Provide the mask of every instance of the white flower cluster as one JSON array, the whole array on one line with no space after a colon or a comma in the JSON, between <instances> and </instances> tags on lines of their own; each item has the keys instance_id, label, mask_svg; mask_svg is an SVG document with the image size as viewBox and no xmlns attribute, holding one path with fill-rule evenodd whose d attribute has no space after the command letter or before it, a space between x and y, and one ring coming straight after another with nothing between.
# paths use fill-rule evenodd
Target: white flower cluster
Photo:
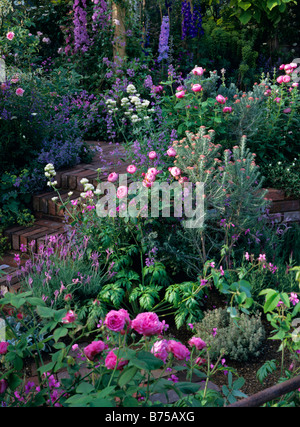
<instances>
[{"instance_id":1,"label":"white flower cluster","mask_svg":"<svg viewBox=\"0 0 300 427\"><path fill-rule=\"evenodd\" d=\"M121 102L121 106L127 109L124 114L129 117L132 123L139 123L142 119L146 121L150 119L148 112L153 112L155 109L148 109L150 104L150 100L144 100L140 98L140 94L138 94L136 89L134 85L130 84L126 89L129 96L122 98ZM143 117L139 117L140 112Z\"/></svg>"},{"instance_id":2,"label":"white flower cluster","mask_svg":"<svg viewBox=\"0 0 300 427\"><path fill-rule=\"evenodd\" d=\"M53 164L50 163L46 165L44 169L45 173L45 175L49 180L47 183L48 186L55 186L57 185L57 181L55 181L51 182L51 179L55 177L56 175L55 169Z\"/></svg>"},{"instance_id":3,"label":"white flower cluster","mask_svg":"<svg viewBox=\"0 0 300 427\"><path fill-rule=\"evenodd\" d=\"M84 188L84 192L92 191L96 188L91 184L89 183L88 179L84 178L82 179L81 179L80 183L82 184ZM85 193L81 193L81 197L86 197Z\"/></svg>"},{"instance_id":4,"label":"white flower cluster","mask_svg":"<svg viewBox=\"0 0 300 427\"><path fill-rule=\"evenodd\" d=\"M105 102L108 108L108 113L111 114L114 112L118 111L118 108L116 106L116 101L112 99L107 99L106 102Z\"/></svg>"}]
</instances>

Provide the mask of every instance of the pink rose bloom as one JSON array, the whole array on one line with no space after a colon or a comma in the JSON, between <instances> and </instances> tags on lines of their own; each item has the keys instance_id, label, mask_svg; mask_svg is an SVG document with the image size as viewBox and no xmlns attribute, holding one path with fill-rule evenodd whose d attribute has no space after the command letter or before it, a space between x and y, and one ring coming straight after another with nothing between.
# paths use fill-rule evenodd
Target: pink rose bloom
<instances>
[{"instance_id":1,"label":"pink rose bloom","mask_svg":"<svg viewBox=\"0 0 300 427\"><path fill-rule=\"evenodd\" d=\"M180 99L184 97L185 95L185 91L183 90L178 92L174 95L179 99Z\"/></svg>"},{"instance_id":2,"label":"pink rose bloom","mask_svg":"<svg viewBox=\"0 0 300 427\"><path fill-rule=\"evenodd\" d=\"M195 67L192 71L193 74L198 76L202 76L204 72L204 69L201 67Z\"/></svg>"},{"instance_id":3,"label":"pink rose bloom","mask_svg":"<svg viewBox=\"0 0 300 427\"><path fill-rule=\"evenodd\" d=\"M279 84L283 83L283 76L279 76L277 79L277 81Z\"/></svg>"},{"instance_id":4,"label":"pink rose bloom","mask_svg":"<svg viewBox=\"0 0 300 427\"><path fill-rule=\"evenodd\" d=\"M151 350L151 353L155 355L154 356L161 360L162 360L165 364L168 357L168 341L166 340L161 340L155 342Z\"/></svg>"},{"instance_id":5,"label":"pink rose bloom","mask_svg":"<svg viewBox=\"0 0 300 427\"><path fill-rule=\"evenodd\" d=\"M284 75L286 76L283 76L283 82L285 83L289 83L291 79L292 78L288 75Z\"/></svg>"},{"instance_id":6,"label":"pink rose bloom","mask_svg":"<svg viewBox=\"0 0 300 427\"><path fill-rule=\"evenodd\" d=\"M292 111L291 108L287 108L283 110L283 113L288 114Z\"/></svg>"},{"instance_id":7,"label":"pink rose bloom","mask_svg":"<svg viewBox=\"0 0 300 427\"><path fill-rule=\"evenodd\" d=\"M116 182L118 178L118 174L116 172L112 172L112 173L108 175L108 181L111 182Z\"/></svg>"},{"instance_id":8,"label":"pink rose bloom","mask_svg":"<svg viewBox=\"0 0 300 427\"><path fill-rule=\"evenodd\" d=\"M132 322L132 328L139 333L145 336L150 336L155 335L160 333L162 328L162 323L160 322L158 317L156 313L150 312L145 312L137 315L137 316Z\"/></svg>"},{"instance_id":9,"label":"pink rose bloom","mask_svg":"<svg viewBox=\"0 0 300 427\"><path fill-rule=\"evenodd\" d=\"M298 82L294 82L293 84L292 82L292 87L298 87L299 85L299 83Z\"/></svg>"},{"instance_id":10,"label":"pink rose bloom","mask_svg":"<svg viewBox=\"0 0 300 427\"><path fill-rule=\"evenodd\" d=\"M283 64L278 68L281 70L283 70L285 68L285 64Z\"/></svg>"},{"instance_id":11,"label":"pink rose bloom","mask_svg":"<svg viewBox=\"0 0 300 427\"><path fill-rule=\"evenodd\" d=\"M168 343L168 351L172 353L177 360L185 360L190 356L190 352L186 346L179 342L174 340L170 340Z\"/></svg>"},{"instance_id":12,"label":"pink rose bloom","mask_svg":"<svg viewBox=\"0 0 300 427\"><path fill-rule=\"evenodd\" d=\"M149 175L154 175L156 176L159 172L156 168L152 167L153 168L149 168L147 172L146 177L149 173Z\"/></svg>"},{"instance_id":13,"label":"pink rose bloom","mask_svg":"<svg viewBox=\"0 0 300 427\"><path fill-rule=\"evenodd\" d=\"M128 188L125 186L120 186L117 190L117 196L120 200L121 199L127 196L128 192Z\"/></svg>"},{"instance_id":14,"label":"pink rose bloom","mask_svg":"<svg viewBox=\"0 0 300 427\"><path fill-rule=\"evenodd\" d=\"M202 86L199 84L196 84L192 85L192 91L197 92L199 92L203 90Z\"/></svg>"},{"instance_id":15,"label":"pink rose bloom","mask_svg":"<svg viewBox=\"0 0 300 427\"><path fill-rule=\"evenodd\" d=\"M9 343L5 342L0 342L0 355L3 355L7 353L7 349L9 345Z\"/></svg>"},{"instance_id":16,"label":"pink rose bloom","mask_svg":"<svg viewBox=\"0 0 300 427\"><path fill-rule=\"evenodd\" d=\"M273 100L277 103L280 103L281 102L281 98L277 97Z\"/></svg>"},{"instance_id":17,"label":"pink rose bloom","mask_svg":"<svg viewBox=\"0 0 300 427\"><path fill-rule=\"evenodd\" d=\"M129 165L127 168L127 172L131 174L134 174L135 173L137 169L136 166L132 165Z\"/></svg>"},{"instance_id":18,"label":"pink rose bloom","mask_svg":"<svg viewBox=\"0 0 300 427\"><path fill-rule=\"evenodd\" d=\"M196 337L192 337L188 342L188 343L191 347L194 346L198 349L196 350L201 350L205 348L206 347L206 343L200 338Z\"/></svg>"},{"instance_id":19,"label":"pink rose bloom","mask_svg":"<svg viewBox=\"0 0 300 427\"><path fill-rule=\"evenodd\" d=\"M130 327L131 323L128 312L126 310L122 309L118 311L112 310L107 314L105 319L105 323L108 328L109 329L115 332L120 332L124 330L126 323L127 323Z\"/></svg>"},{"instance_id":20,"label":"pink rose bloom","mask_svg":"<svg viewBox=\"0 0 300 427\"><path fill-rule=\"evenodd\" d=\"M176 150L172 147L167 150L167 155L170 157L175 157L177 154Z\"/></svg>"},{"instance_id":21,"label":"pink rose bloom","mask_svg":"<svg viewBox=\"0 0 300 427\"><path fill-rule=\"evenodd\" d=\"M221 104L225 104L226 102L226 98L224 96L220 95L219 94L216 98L217 102Z\"/></svg>"},{"instance_id":22,"label":"pink rose bloom","mask_svg":"<svg viewBox=\"0 0 300 427\"><path fill-rule=\"evenodd\" d=\"M23 96L24 92L25 92L22 88L18 88L16 91L16 95L19 96Z\"/></svg>"},{"instance_id":23,"label":"pink rose bloom","mask_svg":"<svg viewBox=\"0 0 300 427\"><path fill-rule=\"evenodd\" d=\"M181 171L180 168L176 167L172 167L171 169L170 167L170 172L173 177L177 177L181 175Z\"/></svg>"},{"instance_id":24,"label":"pink rose bloom","mask_svg":"<svg viewBox=\"0 0 300 427\"><path fill-rule=\"evenodd\" d=\"M117 360L117 357L113 350L111 350L107 355L105 361L105 365L107 369L114 369L118 361L117 370L119 370L121 369L129 363L129 361L121 359Z\"/></svg>"},{"instance_id":25,"label":"pink rose bloom","mask_svg":"<svg viewBox=\"0 0 300 427\"><path fill-rule=\"evenodd\" d=\"M157 153L155 151L151 151L148 155L149 158L153 160L153 159L157 158Z\"/></svg>"},{"instance_id":26,"label":"pink rose bloom","mask_svg":"<svg viewBox=\"0 0 300 427\"><path fill-rule=\"evenodd\" d=\"M232 107L224 107L223 110L224 113L231 113L233 111Z\"/></svg>"},{"instance_id":27,"label":"pink rose bloom","mask_svg":"<svg viewBox=\"0 0 300 427\"><path fill-rule=\"evenodd\" d=\"M9 41L13 40L14 36L15 36L14 32L8 32L6 36L8 40L11 40Z\"/></svg>"},{"instance_id":28,"label":"pink rose bloom","mask_svg":"<svg viewBox=\"0 0 300 427\"><path fill-rule=\"evenodd\" d=\"M77 317L77 315L71 310L69 310L66 316L62 319L62 323L68 324L70 323L74 323L76 321Z\"/></svg>"},{"instance_id":29,"label":"pink rose bloom","mask_svg":"<svg viewBox=\"0 0 300 427\"><path fill-rule=\"evenodd\" d=\"M163 91L163 87L160 85L156 86L152 86L154 87L152 89L154 93L159 93Z\"/></svg>"},{"instance_id":30,"label":"pink rose bloom","mask_svg":"<svg viewBox=\"0 0 300 427\"><path fill-rule=\"evenodd\" d=\"M105 348L106 347L104 342L102 341L94 341L86 347L84 349L84 353L89 360L93 361L96 355L97 355L102 352Z\"/></svg>"}]
</instances>

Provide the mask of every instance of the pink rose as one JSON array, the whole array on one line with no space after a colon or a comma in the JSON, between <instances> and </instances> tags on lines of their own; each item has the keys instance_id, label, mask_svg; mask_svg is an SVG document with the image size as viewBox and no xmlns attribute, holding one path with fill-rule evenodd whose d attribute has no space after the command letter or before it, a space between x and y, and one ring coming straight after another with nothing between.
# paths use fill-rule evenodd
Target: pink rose
<instances>
[{"instance_id":1,"label":"pink rose","mask_svg":"<svg viewBox=\"0 0 300 427\"><path fill-rule=\"evenodd\" d=\"M279 76L277 79L277 81L279 84L283 83L283 76Z\"/></svg>"},{"instance_id":2,"label":"pink rose","mask_svg":"<svg viewBox=\"0 0 300 427\"><path fill-rule=\"evenodd\" d=\"M117 357L113 350L111 350L107 355L105 361L105 365L107 369L114 369L118 361L117 370L118 370L122 369L125 365L126 366L129 362L130 361L121 359L117 360Z\"/></svg>"},{"instance_id":3,"label":"pink rose","mask_svg":"<svg viewBox=\"0 0 300 427\"><path fill-rule=\"evenodd\" d=\"M173 177L177 177L181 175L181 171L180 168L176 167L171 167L173 168L169 168L171 169L169 170L171 174Z\"/></svg>"},{"instance_id":4,"label":"pink rose","mask_svg":"<svg viewBox=\"0 0 300 427\"><path fill-rule=\"evenodd\" d=\"M155 151L151 151L148 155L149 158L153 160L153 159L157 158L157 153Z\"/></svg>"},{"instance_id":5,"label":"pink rose","mask_svg":"<svg viewBox=\"0 0 300 427\"><path fill-rule=\"evenodd\" d=\"M62 319L62 323L68 324L70 323L74 323L76 321L77 317L77 315L71 310L69 310L66 316Z\"/></svg>"},{"instance_id":6,"label":"pink rose","mask_svg":"<svg viewBox=\"0 0 300 427\"><path fill-rule=\"evenodd\" d=\"M221 104L225 104L226 102L226 98L224 96L220 95L219 94L216 98L217 102Z\"/></svg>"},{"instance_id":7,"label":"pink rose","mask_svg":"<svg viewBox=\"0 0 300 427\"><path fill-rule=\"evenodd\" d=\"M177 360L185 360L190 356L190 352L186 346L179 342L174 340L170 340L168 343L168 351L172 353Z\"/></svg>"},{"instance_id":8,"label":"pink rose","mask_svg":"<svg viewBox=\"0 0 300 427\"><path fill-rule=\"evenodd\" d=\"M224 107L223 110L224 113L231 113L233 111L232 107Z\"/></svg>"},{"instance_id":9,"label":"pink rose","mask_svg":"<svg viewBox=\"0 0 300 427\"><path fill-rule=\"evenodd\" d=\"M137 315L137 316L132 322L132 328L139 333L145 336L150 336L155 335L160 333L162 329L162 323L160 322L158 317L156 313L150 312L145 312Z\"/></svg>"},{"instance_id":10,"label":"pink rose","mask_svg":"<svg viewBox=\"0 0 300 427\"><path fill-rule=\"evenodd\" d=\"M5 342L0 342L0 355L3 355L7 353L7 349L9 345L9 343Z\"/></svg>"},{"instance_id":11,"label":"pink rose","mask_svg":"<svg viewBox=\"0 0 300 427\"><path fill-rule=\"evenodd\" d=\"M188 342L188 343L191 347L194 346L198 349L196 350L201 350L205 348L206 347L206 343L200 338L196 337L192 337Z\"/></svg>"},{"instance_id":12,"label":"pink rose","mask_svg":"<svg viewBox=\"0 0 300 427\"><path fill-rule=\"evenodd\" d=\"M128 192L128 188L125 186L120 186L117 190L117 196L120 200L121 199L127 196Z\"/></svg>"},{"instance_id":13,"label":"pink rose","mask_svg":"<svg viewBox=\"0 0 300 427\"><path fill-rule=\"evenodd\" d=\"M23 96L24 92L25 92L22 88L18 88L16 91L16 95L19 96Z\"/></svg>"},{"instance_id":14,"label":"pink rose","mask_svg":"<svg viewBox=\"0 0 300 427\"><path fill-rule=\"evenodd\" d=\"M104 350L106 346L104 342L102 341L94 341L86 347L84 349L84 353L89 360L93 361L95 356L102 352Z\"/></svg>"},{"instance_id":15,"label":"pink rose","mask_svg":"<svg viewBox=\"0 0 300 427\"><path fill-rule=\"evenodd\" d=\"M167 155L170 157L175 157L177 154L176 150L172 147L167 150Z\"/></svg>"},{"instance_id":16,"label":"pink rose","mask_svg":"<svg viewBox=\"0 0 300 427\"><path fill-rule=\"evenodd\" d=\"M132 165L129 165L127 168L127 172L131 174L134 174L135 173L137 169L136 166Z\"/></svg>"},{"instance_id":17,"label":"pink rose","mask_svg":"<svg viewBox=\"0 0 300 427\"><path fill-rule=\"evenodd\" d=\"M281 98L277 97L273 100L277 103L280 103L281 102Z\"/></svg>"},{"instance_id":18,"label":"pink rose","mask_svg":"<svg viewBox=\"0 0 300 427\"><path fill-rule=\"evenodd\" d=\"M160 85L156 86L152 86L154 87L152 89L154 93L159 93L163 91L163 87Z\"/></svg>"},{"instance_id":19,"label":"pink rose","mask_svg":"<svg viewBox=\"0 0 300 427\"><path fill-rule=\"evenodd\" d=\"M196 84L192 85L192 91L197 92L199 92L203 90L202 86L199 84Z\"/></svg>"},{"instance_id":20,"label":"pink rose","mask_svg":"<svg viewBox=\"0 0 300 427\"><path fill-rule=\"evenodd\" d=\"M12 41L15 35L14 32L8 32L6 36L8 40Z\"/></svg>"},{"instance_id":21,"label":"pink rose","mask_svg":"<svg viewBox=\"0 0 300 427\"><path fill-rule=\"evenodd\" d=\"M195 67L192 71L193 74L198 76L202 76L205 70L201 67Z\"/></svg>"},{"instance_id":22,"label":"pink rose","mask_svg":"<svg viewBox=\"0 0 300 427\"><path fill-rule=\"evenodd\" d=\"M118 174L116 172L112 172L112 173L108 175L108 181L111 182L116 182L118 178Z\"/></svg>"},{"instance_id":23,"label":"pink rose","mask_svg":"<svg viewBox=\"0 0 300 427\"><path fill-rule=\"evenodd\" d=\"M153 345L151 352L156 357L163 361L165 363L168 357L168 341L166 340L159 340L161 341L156 341Z\"/></svg>"},{"instance_id":24,"label":"pink rose","mask_svg":"<svg viewBox=\"0 0 300 427\"><path fill-rule=\"evenodd\" d=\"M147 172L146 177L149 173L149 175L155 175L155 176L160 172L154 167L150 168L149 168Z\"/></svg>"},{"instance_id":25,"label":"pink rose","mask_svg":"<svg viewBox=\"0 0 300 427\"><path fill-rule=\"evenodd\" d=\"M291 79L292 78L288 75L284 75L286 76L283 76L283 83L289 83Z\"/></svg>"},{"instance_id":26,"label":"pink rose","mask_svg":"<svg viewBox=\"0 0 300 427\"><path fill-rule=\"evenodd\" d=\"M183 90L178 92L174 95L179 99L180 99L184 97L185 95L185 91Z\"/></svg>"},{"instance_id":27,"label":"pink rose","mask_svg":"<svg viewBox=\"0 0 300 427\"><path fill-rule=\"evenodd\" d=\"M131 323L128 312L126 310L122 309L118 311L112 310L107 314L105 319L105 323L108 328L109 329L115 332L119 332L124 331L124 329L127 322L130 328Z\"/></svg>"}]
</instances>

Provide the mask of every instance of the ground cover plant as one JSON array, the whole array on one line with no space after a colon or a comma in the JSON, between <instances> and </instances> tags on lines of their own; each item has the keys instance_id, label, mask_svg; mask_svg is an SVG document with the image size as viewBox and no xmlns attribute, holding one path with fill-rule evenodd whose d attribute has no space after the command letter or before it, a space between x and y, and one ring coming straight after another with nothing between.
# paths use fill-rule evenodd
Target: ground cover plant
<instances>
[{"instance_id":1,"label":"ground cover plant","mask_svg":"<svg viewBox=\"0 0 300 427\"><path fill-rule=\"evenodd\" d=\"M43 245L33 240L14 253L14 265L18 270L20 290L12 294L12 275L6 275L6 288L0 288L0 402L3 407L209 407L225 407L245 397L246 381L233 366L264 362L257 368L256 381L262 385L276 373L276 383L300 376L299 299L300 225L275 219L266 188L281 188L289 199L299 199L299 55L296 1L259 2L179 0L150 2L95 0L24 1L0 0L0 233L11 225L33 225L32 195L50 190L52 200L65 214L65 234L47 236ZM79 181L83 189L76 199L72 192L63 196L56 180L57 172L102 156L86 142L109 141L112 150L128 167L124 175L103 160L96 182L84 177ZM264 406L299 406L299 389ZM276 345L276 359L264 360L269 341ZM35 381L29 380L29 365L38 373ZM209 387L217 380L219 391ZM177 396L176 402L170 400L171 392ZM7 249L1 236L2 251Z\"/></svg>"}]
</instances>

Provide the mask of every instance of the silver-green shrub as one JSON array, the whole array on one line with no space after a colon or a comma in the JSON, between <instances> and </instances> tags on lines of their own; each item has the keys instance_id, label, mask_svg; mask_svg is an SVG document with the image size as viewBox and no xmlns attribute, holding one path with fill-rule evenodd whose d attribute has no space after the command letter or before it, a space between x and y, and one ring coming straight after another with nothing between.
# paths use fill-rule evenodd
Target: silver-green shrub
<instances>
[{"instance_id":1,"label":"silver-green shrub","mask_svg":"<svg viewBox=\"0 0 300 427\"><path fill-rule=\"evenodd\" d=\"M212 360L217 359L222 351L225 351L226 356L231 360L246 361L251 357L256 357L260 355L262 349L262 345L266 336L264 327L261 320L261 316L259 313L250 316L243 313L239 313L238 317L232 319L226 309L219 308L207 312L201 322L197 323L195 326L197 333L207 344L210 348L210 353Z\"/></svg>"}]
</instances>

